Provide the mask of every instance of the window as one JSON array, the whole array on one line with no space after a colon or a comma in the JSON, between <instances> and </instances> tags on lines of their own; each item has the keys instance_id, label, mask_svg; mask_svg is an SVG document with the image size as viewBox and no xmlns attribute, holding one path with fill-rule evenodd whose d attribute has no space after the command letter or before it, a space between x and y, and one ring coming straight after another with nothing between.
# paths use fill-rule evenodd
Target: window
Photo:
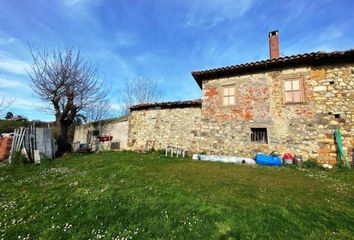
<instances>
[{"instance_id":1,"label":"window","mask_svg":"<svg viewBox=\"0 0 354 240\"><path fill-rule=\"evenodd\" d=\"M264 143L268 144L267 128L251 128L251 142Z\"/></svg>"},{"instance_id":2,"label":"window","mask_svg":"<svg viewBox=\"0 0 354 240\"><path fill-rule=\"evenodd\" d=\"M235 87L234 85L230 85L228 86L224 86L223 89L223 105L227 106L228 105L234 105L235 103Z\"/></svg>"},{"instance_id":3,"label":"window","mask_svg":"<svg viewBox=\"0 0 354 240\"><path fill-rule=\"evenodd\" d=\"M293 79L288 79L284 81L284 102L287 103L297 103L302 102L304 101L303 90L303 85L302 78L295 78Z\"/></svg>"}]
</instances>

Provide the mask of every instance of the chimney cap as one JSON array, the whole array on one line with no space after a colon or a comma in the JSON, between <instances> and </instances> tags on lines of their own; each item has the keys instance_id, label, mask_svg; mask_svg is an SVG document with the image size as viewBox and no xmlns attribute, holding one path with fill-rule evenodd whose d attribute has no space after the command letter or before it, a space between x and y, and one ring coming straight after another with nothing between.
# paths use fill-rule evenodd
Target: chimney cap
<instances>
[{"instance_id":1,"label":"chimney cap","mask_svg":"<svg viewBox=\"0 0 354 240\"><path fill-rule=\"evenodd\" d=\"M269 37L273 36L278 35L279 30L278 32L278 30L274 30L274 31L269 32Z\"/></svg>"}]
</instances>

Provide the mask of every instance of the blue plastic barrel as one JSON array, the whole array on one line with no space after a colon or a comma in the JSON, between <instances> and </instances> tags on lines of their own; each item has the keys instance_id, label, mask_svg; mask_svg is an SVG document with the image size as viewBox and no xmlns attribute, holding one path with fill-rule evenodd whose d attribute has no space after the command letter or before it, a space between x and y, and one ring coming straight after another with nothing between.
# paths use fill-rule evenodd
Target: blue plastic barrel
<instances>
[{"instance_id":1,"label":"blue plastic barrel","mask_svg":"<svg viewBox=\"0 0 354 240\"><path fill-rule=\"evenodd\" d=\"M260 165L275 166L281 166L282 164L282 159L281 161L280 157L272 155L258 154L256 156L256 163Z\"/></svg>"}]
</instances>

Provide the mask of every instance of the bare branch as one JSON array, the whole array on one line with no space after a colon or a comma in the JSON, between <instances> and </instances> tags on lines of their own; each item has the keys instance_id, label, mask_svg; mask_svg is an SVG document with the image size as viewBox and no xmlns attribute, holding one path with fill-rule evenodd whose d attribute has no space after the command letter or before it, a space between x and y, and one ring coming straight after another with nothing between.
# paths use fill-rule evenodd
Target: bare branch
<instances>
[{"instance_id":1,"label":"bare branch","mask_svg":"<svg viewBox=\"0 0 354 240\"><path fill-rule=\"evenodd\" d=\"M68 149L67 134L67 130L73 123L77 114L93 108L97 103L105 100L109 92L103 81L99 77L97 71L97 67L93 64L83 59L80 51L71 47L67 47L62 49L48 50L39 50L29 47L33 61L29 72L28 73L32 81L31 86L35 95L45 102L49 103L55 115L58 132L58 139L57 139L59 151L64 151Z\"/></svg>"},{"instance_id":2,"label":"bare branch","mask_svg":"<svg viewBox=\"0 0 354 240\"><path fill-rule=\"evenodd\" d=\"M15 99L10 99L3 97L1 97L0 100L0 113L2 114L4 110L5 110L12 105L15 101Z\"/></svg>"},{"instance_id":3,"label":"bare branch","mask_svg":"<svg viewBox=\"0 0 354 240\"><path fill-rule=\"evenodd\" d=\"M83 115L85 116L87 122L93 122L102 120L107 117L111 109L111 105L109 100L105 99L106 100L99 101L93 104L92 105L90 108L85 109L85 110Z\"/></svg>"},{"instance_id":4,"label":"bare branch","mask_svg":"<svg viewBox=\"0 0 354 240\"><path fill-rule=\"evenodd\" d=\"M162 92L159 87L158 82L155 80L148 79L143 77L137 77L129 81L125 82L122 96L123 110L122 115L129 115L129 109L132 105L145 103L149 103L159 101L161 101L162 97Z\"/></svg>"}]
</instances>

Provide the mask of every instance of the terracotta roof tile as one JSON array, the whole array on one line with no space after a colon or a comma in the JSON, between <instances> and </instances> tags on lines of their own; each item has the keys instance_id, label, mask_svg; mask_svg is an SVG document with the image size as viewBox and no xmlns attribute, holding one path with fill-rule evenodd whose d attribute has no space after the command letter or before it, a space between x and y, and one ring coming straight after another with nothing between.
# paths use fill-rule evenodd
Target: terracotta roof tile
<instances>
[{"instance_id":1,"label":"terracotta roof tile","mask_svg":"<svg viewBox=\"0 0 354 240\"><path fill-rule=\"evenodd\" d=\"M193 100L183 101L165 102L161 102L149 103L134 105L130 107L130 110L140 110L154 108L179 108L193 106L201 106L202 102L202 100L200 99L197 99Z\"/></svg>"},{"instance_id":2,"label":"terracotta roof tile","mask_svg":"<svg viewBox=\"0 0 354 240\"><path fill-rule=\"evenodd\" d=\"M324 52L321 51L288 56L282 57L275 59L264 60L241 64L199 71L193 71L192 74L194 78L200 87L202 86L202 81L206 79L210 79L225 76L227 76L244 73L249 73L263 71L276 68L280 68L303 65L329 64L339 62L354 62L354 49L344 51Z\"/></svg>"}]
</instances>

